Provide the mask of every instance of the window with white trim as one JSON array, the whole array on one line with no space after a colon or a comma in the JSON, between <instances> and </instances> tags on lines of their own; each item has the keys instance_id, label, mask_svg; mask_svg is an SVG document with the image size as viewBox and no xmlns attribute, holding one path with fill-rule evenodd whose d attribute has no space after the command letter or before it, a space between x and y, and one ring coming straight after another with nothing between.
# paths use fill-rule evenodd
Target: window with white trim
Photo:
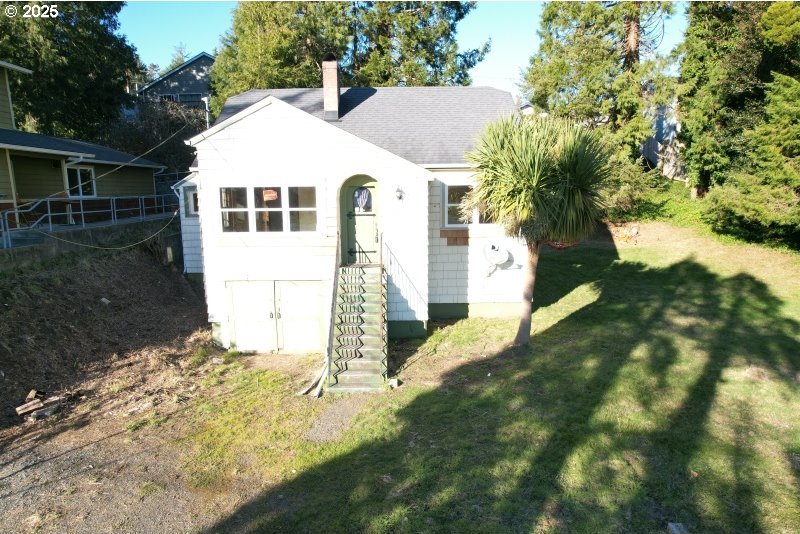
<instances>
[{"instance_id":1,"label":"window with white trim","mask_svg":"<svg viewBox=\"0 0 800 534\"><path fill-rule=\"evenodd\" d=\"M66 169L68 193L70 197L96 197L96 187L93 167L79 166L71 166Z\"/></svg>"},{"instance_id":2,"label":"window with white trim","mask_svg":"<svg viewBox=\"0 0 800 534\"><path fill-rule=\"evenodd\" d=\"M247 200L247 188L243 187L226 187L220 189L220 202L222 225L222 232L249 232L249 214Z\"/></svg>"},{"instance_id":3,"label":"window with white trim","mask_svg":"<svg viewBox=\"0 0 800 534\"><path fill-rule=\"evenodd\" d=\"M197 217L199 213L198 208L199 208L197 188L196 186L188 186L183 188L184 202L184 217Z\"/></svg>"},{"instance_id":4,"label":"window with white trim","mask_svg":"<svg viewBox=\"0 0 800 534\"><path fill-rule=\"evenodd\" d=\"M317 227L316 194L316 189L313 187L288 187L288 195L289 231L294 232L315 231Z\"/></svg>"},{"instance_id":5,"label":"window with white trim","mask_svg":"<svg viewBox=\"0 0 800 534\"><path fill-rule=\"evenodd\" d=\"M494 222L487 216L474 209L470 217L466 218L462 215L460 207L464 197L473 187L469 185L450 185L444 184L444 194L445 198L444 207L444 222L443 226L449 227L458 226L464 226L472 224L491 224Z\"/></svg>"},{"instance_id":6,"label":"window with white trim","mask_svg":"<svg viewBox=\"0 0 800 534\"><path fill-rule=\"evenodd\" d=\"M256 232L302 232L317 231L316 187L287 187L272 186L253 188L255 210Z\"/></svg>"},{"instance_id":7,"label":"window with white trim","mask_svg":"<svg viewBox=\"0 0 800 534\"><path fill-rule=\"evenodd\" d=\"M255 232L312 232L317 230L316 187L263 186L251 188L220 188L223 231L230 232L250 232L250 215L252 214ZM252 194L252 206L248 205L248 194Z\"/></svg>"},{"instance_id":8,"label":"window with white trim","mask_svg":"<svg viewBox=\"0 0 800 534\"><path fill-rule=\"evenodd\" d=\"M283 217L283 195L280 187L276 186L270 187L257 187L253 189L254 195L255 215L257 232L281 232L284 230Z\"/></svg>"}]
</instances>

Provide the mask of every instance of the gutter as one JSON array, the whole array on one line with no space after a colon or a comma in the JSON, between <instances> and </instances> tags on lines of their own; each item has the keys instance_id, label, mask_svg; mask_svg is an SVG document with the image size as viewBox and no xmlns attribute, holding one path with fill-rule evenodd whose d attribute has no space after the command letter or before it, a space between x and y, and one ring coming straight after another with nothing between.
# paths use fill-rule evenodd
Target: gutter
<instances>
[{"instance_id":1,"label":"gutter","mask_svg":"<svg viewBox=\"0 0 800 534\"><path fill-rule=\"evenodd\" d=\"M89 164L104 164L118 166L123 166L127 167L129 166L136 167L151 168L157 170L154 172L159 172L167 168L162 165L154 165L135 163L115 161L99 160L91 159L84 162L84 163Z\"/></svg>"},{"instance_id":2,"label":"gutter","mask_svg":"<svg viewBox=\"0 0 800 534\"><path fill-rule=\"evenodd\" d=\"M0 143L0 148L5 149L36 153L56 155L83 158L87 157L89 158L94 157L94 154L57 150L39 148L23 145L16 145L4 143Z\"/></svg>"}]
</instances>

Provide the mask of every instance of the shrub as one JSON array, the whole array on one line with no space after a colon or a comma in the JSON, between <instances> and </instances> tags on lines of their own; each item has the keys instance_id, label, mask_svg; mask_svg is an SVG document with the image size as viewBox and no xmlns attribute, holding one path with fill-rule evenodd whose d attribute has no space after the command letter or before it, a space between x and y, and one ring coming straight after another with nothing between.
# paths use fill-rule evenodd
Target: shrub
<instances>
[{"instance_id":1,"label":"shrub","mask_svg":"<svg viewBox=\"0 0 800 534\"><path fill-rule=\"evenodd\" d=\"M753 174L738 174L731 177L724 185L712 188L707 198L707 208L702 217L716 232L734 235L748 240L782 242L795 246L800 245L800 193L790 185L768 183Z\"/></svg>"}]
</instances>

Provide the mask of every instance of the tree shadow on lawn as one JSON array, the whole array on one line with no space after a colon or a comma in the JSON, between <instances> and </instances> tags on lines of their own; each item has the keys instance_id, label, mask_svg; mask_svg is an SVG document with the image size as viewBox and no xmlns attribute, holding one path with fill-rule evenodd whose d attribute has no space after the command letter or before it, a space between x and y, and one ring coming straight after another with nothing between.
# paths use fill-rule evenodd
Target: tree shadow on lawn
<instances>
[{"instance_id":1,"label":"tree shadow on lawn","mask_svg":"<svg viewBox=\"0 0 800 534\"><path fill-rule=\"evenodd\" d=\"M781 302L758 280L744 273L724 279L689 259L662 269L618 260L613 247L587 247L554 255L538 284L548 284L551 296L564 295L579 284L591 282L599 297L533 337L530 351L505 350L485 359L471 361L448 373L438 389L399 390L374 400L374 412L363 416L352 430L366 436L363 444L262 493L205 532L528 532L532 531L637 532L664 531L667 521L680 521L694 532L749 532L765 530L762 501L773 498L790 502L798 498L797 488L766 489L775 473L753 441L757 399L726 376L758 364L770 378L767 388L797 390L792 381L800 366L799 323L781 316ZM392 431L371 431L382 418L396 421ZM789 411L796 396L781 400ZM783 517L797 518L796 510Z\"/></svg>"}]
</instances>

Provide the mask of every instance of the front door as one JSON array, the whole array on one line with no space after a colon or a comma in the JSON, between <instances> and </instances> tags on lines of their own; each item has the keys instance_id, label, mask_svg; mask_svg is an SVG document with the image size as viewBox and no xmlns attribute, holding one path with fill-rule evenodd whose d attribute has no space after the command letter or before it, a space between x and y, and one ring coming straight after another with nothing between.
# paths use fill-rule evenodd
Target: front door
<instances>
[{"instance_id":1,"label":"front door","mask_svg":"<svg viewBox=\"0 0 800 534\"><path fill-rule=\"evenodd\" d=\"M380 251L380 240L377 217L377 204L376 183L372 181L361 185L345 187L343 196L346 231L346 240L344 250L345 264L374 264L379 263Z\"/></svg>"}]
</instances>

